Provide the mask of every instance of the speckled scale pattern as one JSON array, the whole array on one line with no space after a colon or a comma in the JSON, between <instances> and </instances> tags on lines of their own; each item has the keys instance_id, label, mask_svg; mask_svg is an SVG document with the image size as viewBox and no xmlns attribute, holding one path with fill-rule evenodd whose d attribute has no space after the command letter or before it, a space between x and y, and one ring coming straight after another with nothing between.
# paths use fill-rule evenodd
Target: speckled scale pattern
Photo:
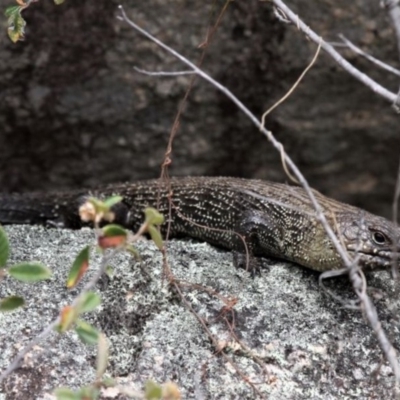
<instances>
[{"instance_id":1,"label":"speckled scale pattern","mask_svg":"<svg viewBox=\"0 0 400 400\"><path fill-rule=\"evenodd\" d=\"M267 181L220 177L186 177L170 179L167 183L158 180L151 180L101 187L100 190L14 196L0 195L0 223L60 223L67 227L76 228L80 226L77 210L88 194L103 198L112 195L120 195L124 198L122 203L116 207L117 222L133 230L137 229L143 220L143 209L148 206L157 207L167 218L170 213L170 237L187 236L206 241L226 248L244 251L244 246L238 234L243 236L254 255L272 256L296 262L306 267L321 271L342 268L342 263L321 225L317 220L309 197L302 188ZM388 267L399 250L399 228L389 221L360 209L328 198L315 191L315 195L332 227L340 236L351 255L357 254L363 267L374 269ZM386 242L379 244L374 239L375 231L384 234ZM168 191L172 190L172 204L168 199ZM164 224L162 233L166 234L167 224Z\"/></svg>"}]
</instances>

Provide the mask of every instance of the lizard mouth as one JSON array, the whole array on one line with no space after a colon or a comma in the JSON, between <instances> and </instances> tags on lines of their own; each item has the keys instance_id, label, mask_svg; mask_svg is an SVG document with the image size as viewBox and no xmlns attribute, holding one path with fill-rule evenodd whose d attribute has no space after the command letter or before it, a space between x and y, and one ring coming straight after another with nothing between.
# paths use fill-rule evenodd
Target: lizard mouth
<instances>
[{"instance_id":1,"label":"lizard mouth","mask_svg":"<svg viewBox=\"0 0 400 400\"><path fill-rule=\"evenodd\" d=\"M400 253L386 250L378 251L375 253L371 253L367 252L357 251L353 249L349 250L349 254L352 255L354 260L358 262L359 266L364 270L368 271L369 270L379 270L388 269L393 266L400 267Z\"/></svg>"}]
</instances>

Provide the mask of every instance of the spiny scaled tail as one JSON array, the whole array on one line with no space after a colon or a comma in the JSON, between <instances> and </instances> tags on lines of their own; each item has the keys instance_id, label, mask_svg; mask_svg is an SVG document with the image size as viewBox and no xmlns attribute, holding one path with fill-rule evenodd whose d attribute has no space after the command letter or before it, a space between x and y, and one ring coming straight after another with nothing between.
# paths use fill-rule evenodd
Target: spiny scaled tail
<instances>
[{"instance_id":1,"label":"spiny scaled tail","mask_svg":"<svg viewBox=\"0 0 400 400\"><path fill-rule=\"evenodd\" d=\"M73 227L74 223L79 223L79 218L77 214L78 205L76 203L75 212L67 212L73 205L69 202L60 204L51 196L48 198L44 198L43 193L40 197L34 194L0 194L0 224L31 224L66 227L67 226Z\"/></svg>"}]
</instances>

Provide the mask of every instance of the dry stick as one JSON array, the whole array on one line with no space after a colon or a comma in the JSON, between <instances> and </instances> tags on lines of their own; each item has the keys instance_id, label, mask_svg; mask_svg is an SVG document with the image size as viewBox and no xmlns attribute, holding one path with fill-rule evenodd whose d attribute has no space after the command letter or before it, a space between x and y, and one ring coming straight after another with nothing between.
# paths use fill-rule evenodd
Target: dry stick
<instances>
[{"instance_id":1,"label":"dry stick","mask_svg":"<svg viewBox=\"0 0 400 400\"><path fill-rule=\"evenodd\" d=\"M398 76L400 76L400 70L393 67L372 56L359 48L346 38L343 34L338 35L345 45L355 53L359 55L360 55L381 68Z\"/></svg>"},{"instance_id":2,"label":"dry stick","mask_svg":"<svg viewBox=\"0 0 400 400\"><path fill-rule=\"evenodd\" d=\"M263 368L264 372L268 379L269 380L270 371L268 371L268 367L258 355L254 353L253 349L250 348L246 345L244 343L237 335L235 332L235 322L231 323L229 322L227 317L223 315L223 319L228 327L232 337L233 337L236 342L240 345L241 349L249 355L251 359L255 361L261 368ZM234 314L232 312L232 318L234 318Z\"/></svg>"},{"instance_id":3,"label":"dry stick","mask_svg":"<svg viewBox=\"0 0 400 400\"><path fill-rule=\"evenodd\" d=\"M312 67L317 59L321 48L321 40L314 55L314 56L308 66L307 66L299 77L294 84L286 94L278 101L273 105L265 112L263 114L261 120L261 125L264 129L265 125L265 120L268 115L277 107L285 101L293 92L297 87L306 74Z\"/></svg>"},{"instance_id":4,"label":"dry stick","mask_svg":"<svg viewBox=\"0 0 400 400\"><path fill-rule=\"evenodd\" d=\"M168 280L170 285L173 286L178 293L180 298L190 312L198 321L203 328L213 345L216 350L219 350L220 347L216 336L212 334L204 320L199 315L193 308L191 304L187 300L184 296L182 290L182 283L175 279L168 264L165 247L161 250L163 258L163 268L168 275ZM242 379L249 384L256 393L263 399L265 398L252 381L243 373L232 359L228 355L223 352L219 352L222 356L235 370Z\"/></svg>"},{"instance_id":5,"label":"dry stick","mask_svg":"<svg viewBox=\"0 0 400 400\"><path fill-rule=\"evenodd\" d=\"M364 313L377 337L382 350L393 370L397 382L400 383L400 369L395 351L388 339L381 326L375 307L365 292L363 283L365 278L362 272L355 263L348 263L348 257L343 257L334 240L334 244L349 271L349 276L354 289L360 300ZM374 92L391 101L394 106L399 96L393 94L363 73L358 70L342 57L336 50L313 31L289 8L280 0L272 0L275 6L279 8L280 12L284 14L286 19L291 21L297 28L305 33L310 39L316 43L321 43L323 49L329 54L348 72L374 91ZM328 230L326 230L330 238L332 239Z\"/></svg>"},{"instance_id":6,"label":"dry stick","mask_svg":"<svg viewBox=\"0 0 400 400\"><path fill-rule=\"evenodd\" d=\"M169 284L175 288L186 307L191 312L201 325L215 348L217 351L219 348L218 339L213 335L204 321L193 308L183 295L182 287L186 286L195 287L199 287L198 285L186 284L181 281L176 279L172 273L167 260L167 256L165 247L161 250L163 258L163 269L167 277ZM223 352L220 352L222 356L235 370L242 379L249 384L256 393L263 399L265 398L252 381L243 373L232 359L228 355ZM200 289L214 295L226 305L228 302L215 292L211 293L206 287L200 287ZM268 375L267 366L259 360L255 361L260 361L260 365ZM248 254L247 244L244 242L246 249L246 253ZM171 201L169 206L173 206Z\"/></svg>"},{"instance_id":7,"label":"dry stick","mask_svg":"<svg viewBox=\"0 0 400 400\"><path fill-rule=\"evenodd\" d=\"M311 40L317 44L321 43L321 47L344 69L354 77L360 81L374 92L392 103L396 102L397 94L393 93L382 86L365 74L357 69L337 52L333 46L332 46L324 40L311 29L292 11L280 0L271 0L274 5L285 15L286 19L291 21L297 28L306 34Z\"/></svg>"},{"instance_id":8,"label":"dry stick","mask_svg":"<svg viewBox=\"0 0 400 400\"><path fill-rule=\"evenodd\" d=\"M191 75L195 74L192 70L187 71L167 72L162 71L154 72L144 70L135 66L132 68L138 72L146 75L153 76L165 76L169 77L176 76Z\"/></svg>"},{"instance_id":9,"label":"dry stick","mask_svg":"<svg viewBox=\"0 0 400 400\"><path fill-rule=\"evenodd\" d=\"M321 41L318 46L317 50L313 58L310 63L305 69L297 80L287 93L278 101L273 105L262 115L261 122L261 127L264 128L265 126L265 120L268 115L277 107L287 99L293 92L297 87L306 74L312 67L317 59L321 48ZM296 183L300 183L292 175L286 165L285 160L285 155L283 145L280 150L281 156L281 160L283 168L290 179Z\"/></svg>"},{"instance_id":10,"label":"dry stick","mask_svg":"<svg viewBox=\"0 0 400 400\"><path fill-rule=\"evenodd\" d=\"M290 168L300 183L307 193L316 212L316 218L323 226L325 230L349 271L353 283L353 287L357 288L357 293L363 303L366 315L377 337L381 347L392 368L397 381L400 382L400 368L397 362L395 351L381 327L375 307L366 294L358 288L362 288L362 279L352 271L353 264L346 251L342 246L328 223L322 210L305 178L289 156L285 154L286 163ZM192 69L197 74L227 96L261 131L278 151L282 148L282 144L275 138L271 132L262 127L259 121L243 103L227 88L211 77L179 53L162 42L140 27L128 18L122 6L120 4L121 16L117 16L118 19L124 21L141 34L177 58ZM342 58L334 49L321 39L314 33L285 6L281 1L273 0L276 5L283 5L285 14L292 20L292 17L296 23L314 37L317 43L321 42L321 48L327 47L342 59ZM394 95L381 87L365 75L367 83L371 81L377 86L377 92L383 93L384 97L393 101ZM355 68L345 61L351 68L355 70Z\"/></svg>"},{"instance_id":11,"label":"dry stick","mask_svg":"<svg viewBox=\"0 0 400 400\"><path fill-rule=\"evenodd\" d=\"M394 28L396 34L398 51L399 51L399 57L400 55L400 11L399 0L383 0L382 3L383 7L387 9Z\"/></svg>"},{"instance_id":12,"label":"dry stick","mask_svg":"<svg viewBox=\"0 0 400 400\"><path fill-rule=\"evenodd\" d=\"M174 286L175 290L179 293L180 297L188 309L195 317L203 327L208 336L216 349L219 349L218 341L208 328L203 319L198 315L184 296L181 289L185 286L195 288L204 291L210 295L215 296L227 306L229 301L218 293L203 286L189 283L179 280L177 280L173 277L172 272L168 264L166 256L165 247L162 252L163 256L164 270L166 270L169 276L169 283ZM255 384L247 377L243 373L229 356L223 352L220 352L227 362L228 361L243 380L249 384L258 395L262 398L264 397L255 386ZM171 205L180 216L184 219L191 222L194 225L216 231L223 231L219 229L207 227L196 223L187 218L182 214L178 210L171 201ZM257 362L267 375L269 375L268 367L262 360L255 355L253 355L254 360ZM239 233L233 232L238 235L243 242L245 249L247 261L247 265L249 262L249 253L247 244L243 237ZM239 344L245 349L247 349L240 341L236 339ZM228 324L230 331L231 327Z\"/></svg>"},{"instance_id":13,"label":"dry stick","mask_svg":"<svg viewBox=\"0 0 400 400\"><path fill-rule=\"evenodd\" d=\"M396 34L398 51L400 57L400 11L399 0L382 0L381 5L388 10L389 16L391 20ZM400 114L400 88L399 88L396 99L393 103L393 107L396 112Z\"/></svg>"},{"instance_id":14,"label":"dry stick","mask_svg":"<svg viewBox=\"0 0 400 400\"><path fill-rule=\"evenodd\" d=\"M190 304L183 295L183 294L178 284L174 282L173 284L186 306L191 312L202 326L210 338L215 349L218 350L220 346L214 335L212 334L207 325L204 321L195 311ZM242 379L249 384L258 395L263 399L265 398L255 385L237 366L230 357L223 352L219 352L225 360L229 362Z\"/></svg>"},{"instance_id":15,"label":"dry stick","mask_svg":"<svg viewBox=\"0 0 400 400\"><path fill-rule=\"evenodd\" d=\"M193 86L196 76L192 76L190 80L188 87L180 104L171 129L166 151L165 150L164 160L161 168L160 185L162 179L166 180L168 184L168 192L169 204L168 215L170 216L172 212L171 206L172 194L168 171L168 167L171 162L172 146L179 127L180 118L183 112L186 103ZM203 50L198 63L199 67L201 66L204 60L208 46L218 27L224 15L231 0L226 0L224 5L213 27L211 27L207 33L206 40L202 44ZM166 238L166 242L169 239L171 226L171 218L169 218L167 223ZM159 188L157 200L157 208L159 208L160 197L160 190Z\"/></svg>"},{"instance_id":16,"label":"dry stick","mask_svg":"<svg viewBox=\"0 0 400 400\"><path fill-rule=\"evenodd\" d=\"M212 289L210 289L201 285L195 284L180 280L177 280L173 283L179 285L180 290L184 287L196 289L203 292L215 297L224 303L224 307L227 311L232 312L232 309L237 302L237 298L227 298L223 296L219 293ZM254 353L252 349L248 348L245 344L241 342L237 336L234 331L234 326L229 322L225 316L223 316L223 320L224 320L235 341L242 347L244 351L251 355L256 363L262 368L267 375L269 375L268 366ZM227 314L222 310L220 314L216 319L220 318L221 314ZM214 342L216 336L209 338ZM194 314L196 312L193 310ZM233 312L232 315L233 318Z\"/></svg>"},{"instance_id":17,"label":"dry stick","mask_svg":"<svg viewBox=\"0 0 400 400\"><path fill-rule=\"evenodd\" d=\"M396 225L398 222L398 207L400 195L400 161L399 159L399 164L397 178L396 182L395 193L392 205L392 209L393 221Z\"/></svg>"},{"instance_id":18,"label":"dry stick","mask_svg":"<svg viewBox=\"0 0 400 400\"><path fill-rule=\"evenodd\" d=\"M400 160L398 170L394 196L392 205L392 209L393 223L397 225L398 223L398 207L400 195ZM399 271L396 267L397 262L398 264L398 259L397 252L395 251L393 252L394 256L392 262L392 275L394 279L398 279L399 275ZM394 246L396 245L394 242Z\"/></svg>"}]
</instances>

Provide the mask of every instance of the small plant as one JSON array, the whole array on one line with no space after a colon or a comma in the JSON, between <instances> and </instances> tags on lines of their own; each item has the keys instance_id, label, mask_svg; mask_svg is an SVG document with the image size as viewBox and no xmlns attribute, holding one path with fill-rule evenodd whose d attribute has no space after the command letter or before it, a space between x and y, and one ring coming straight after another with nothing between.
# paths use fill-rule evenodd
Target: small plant
<instances>
[{"instance_id":1,"label":"small plant","mask_svg":"<svg viewBox=\"0 0 400 400\"><path fill-rule=\"evenodd\" d=\"M7 236L3 228L0 225L0 281L7 275L8 275L22 282L35 282L48 279L52 276L50 269L38 262L25 262L7 267L7 263L9 258L10 248ZM24 305L24 300L21 296L13 295L0 300L0 312L12 311Z\"/></svg>"},{"instance_id":2,"label":"small plant","mask_svg":"<svg viewBox=\"0 0 400 400\"><path fill-rule=\"evenodd\" d=\"M8 28L7 29L8 35L12 42L16 43L17 41L24 40L26 22L22 16L22 11L29 7L33 3L39 0L16 0L17 5L10 6L6 8L5 14L7 21ZM66 0L54 0L54 3L58 5L63 3Z\"/></svg>"},{"instance_id":3,"label":"small plant","mask_svg":"<svg viewBox=\"0 0 400 400\"><path fill-rule=\"evenodd\" d=\"M138 232L134 234L120 225L112 224L114 217L112 207L123 199L119 196L114 196L102 201L95 198L89 198L79 209L80 216L83 221L93 223L96 234L96 244L98 249L103 255L99 268L95 275L88 283L70 305L64 306L60 311L59 316L53 324L47 328L48 333L54 329L61 334L73 329L84 344L97 345L96 381L76 391L66 388L56 389L55 393L57 400L99 399L100 389L116 385L114 381L103 376L108 363L108 345L106 336L81 318L82 314L92 311L102 303L99 295L91 290L103 273L110 273L109 263L116 253L122 251L126 251L138 258L138 252L132 244L144 233L148 233L159 249L163 249L163 242L158 226L164 222L164 217L156 210L150 207L144 210L145 219ZM20 281L29 283L51 278L51 271L45 266L37 262L28 262L7 266L10 253L10 246L5 230L0 225L0 281L7 275ZM90 261L90 246L85 246L76 257L69 272L66 283L68 289L74 288L84 277L89 267ZM144 399L166 399L177 400L180 398L179 391L173 384L160 385L149 383L146 387ZM0 312L12 311L24 305L24 299L19 296L13 295L0 300ZM99 227L105 221L110 223L105 226ZM121 388L121 392L125 390Z\"/></svg>"}]
</instances>

